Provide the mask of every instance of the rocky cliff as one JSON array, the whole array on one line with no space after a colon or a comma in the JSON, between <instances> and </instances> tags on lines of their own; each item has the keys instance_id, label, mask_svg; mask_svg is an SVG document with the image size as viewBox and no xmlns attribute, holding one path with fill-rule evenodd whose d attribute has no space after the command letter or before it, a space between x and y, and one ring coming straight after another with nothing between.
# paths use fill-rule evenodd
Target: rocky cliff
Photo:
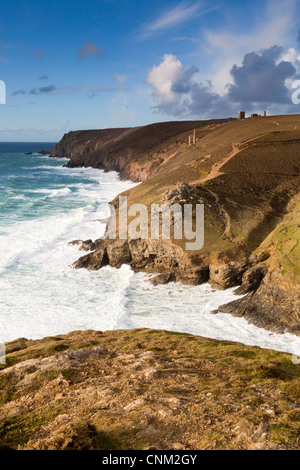
<instances>
[{"instance_id":1,"label":"rocky cliff","mask_svg":"<svg viewBox=\"0 0 300 470\"><path fill-rule=\"evenodd\" d=\"M107 240L88 241L81 246L90 252L80 258L74 266L78 268L98 269L107 264L118 267L123 263L129 263L133 269L157 273L154 283L174 281L196 284L208 281L217 288L240 286L237 292L246 294L243 299L222 307L222 311L245 317L249 321L266 328L300 334L299 302L300 218L299 212L300 182L300 115L248 119L241 121L230 120L201 122L163 123L140 128L74 132L66 135L52 150L52 155L70 157L69 166L90 166L119 171L122 178L129 178L143 183L127 192L128 204L141 203L150 208L151 203L202 203L205 207L205 242L202 250L186 251L185 240L129 240ZM194 132L196 137L194 145L188 145L188 137ZM118 197L113 202L118 212Z\"/></svg>"},{"instance_id":2,"label":"rocky cliff","mask_svg":"<svg viewBox=\"0 0 300 470\"><path fill-rule=\"evenodd\" d=\"M196 129L199 137L229 121L228 119L206 121L183 121L160 123L134 128L108 129L70 132L64 135L61 141L51 149L52 157L65 157L70 158L69 167L91 167L120 172L121 179L130 179L134 181L144 181L150 178L163 163L170 158L175 151L187 142L190 134Z\"/></svg>"}]
</instances>

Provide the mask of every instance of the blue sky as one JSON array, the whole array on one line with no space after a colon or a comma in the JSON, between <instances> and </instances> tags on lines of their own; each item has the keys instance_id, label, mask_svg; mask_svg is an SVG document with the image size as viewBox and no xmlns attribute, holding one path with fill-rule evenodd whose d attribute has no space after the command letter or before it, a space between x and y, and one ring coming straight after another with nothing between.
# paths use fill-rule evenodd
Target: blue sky
<instances>
[{"instance_id":1,"label":"blue sky","mask_svg":"<svg viewBox=\"0 0 300 470\"><path fill-rule=\"evenodd\" d=\"M218 0L200 1L86 0L58 0L46 2L35 0L0 0L0 80L5 81L7 90L6 105L0 105L0 141L58 141L66 131L80 129L139 126L159 121L202 119L218 117L235 116L239 110L262 112L265 108L271 114L300 113L300 107L291 103L292 81L300 78L300 2L295 0L277 1L233 1Z\"/></svg>"}]
</instances>

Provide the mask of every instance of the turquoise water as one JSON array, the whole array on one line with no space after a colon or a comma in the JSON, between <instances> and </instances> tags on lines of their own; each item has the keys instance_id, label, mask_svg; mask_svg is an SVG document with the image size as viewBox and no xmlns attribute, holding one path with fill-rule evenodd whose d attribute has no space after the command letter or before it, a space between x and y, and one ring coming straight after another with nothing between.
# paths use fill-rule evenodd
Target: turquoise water
<instances>
[{"instance_id":1,"label":"turquoise water","mask_svg":"<svg viewBox=\"0 0 300 470\"><path fill-rule=\"evenodd\" d=\"M125 328L147 327L185 332L212 338L230 340L293 353L299 356L300 348L300 338L287 334L282 335L271 333L248 324L245 320L221 313L212 316L210 312L220 305L235 299L234 289L223 291L214 290L207 284L199 286L184 286L172 283L155 287L149 283L146 275L133 273L127 265L118 270L108 267L96 272L72 269L70 265L84 253L77 246L69 245L70 240L98 239L104 232L105 226L102 219L109 216L108 202L121 192L133 186L132 182L121 182L115 172L106 173L92 168L65 169L66 159L54 159L36 154L41 149L49 150L53 145L49 143L27 144L0 144L0 343L22 337L34 339L83 329L107 330Z\"/></svg>"},{"instance_id":2,"label":"turquoise water","mask_svg":"<svg viewBox=\"0 0 300 470\"><path fill-rule=\"evenodd\" d=\"M53 159L36 153L43 146L48 150L54 145L53 143L31 144L6 144L0 143L0 217L1 223L10 224L20 221L58 214L62 214L69 210L80 207L85 203L84 197L80 197L79 191L82 187L91 183L90 177L83 172L76 174L69 171L58 171L67 160ZM30 151L34 155L24 155ZM24 152L15 151L18 147ZM67 199L62 197L70 195Z\"/></svg>"}]
</instances>

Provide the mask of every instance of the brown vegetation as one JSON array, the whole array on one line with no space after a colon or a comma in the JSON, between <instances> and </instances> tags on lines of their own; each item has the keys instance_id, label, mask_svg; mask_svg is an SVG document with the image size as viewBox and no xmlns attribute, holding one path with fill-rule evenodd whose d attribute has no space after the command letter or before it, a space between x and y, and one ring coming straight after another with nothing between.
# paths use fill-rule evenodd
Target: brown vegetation
<instances>
[{"instance_id":1,"label":"brown vegetation","mask_svg":"<svg viewBox=\"0 0 300 470\"><path fill-rule=\"evenodd\" d=\"M289 355L230 342L224 342L196 337L191 335L151 330L133 330L106 332L85 331L32 341L20 339L7 344L7 365L0 373L0 445L1 449L68 450L95 449L109 450L120 449L215 449L299 449L300 410L299 365L295 365Z\"/></svg>"}]
</instances>

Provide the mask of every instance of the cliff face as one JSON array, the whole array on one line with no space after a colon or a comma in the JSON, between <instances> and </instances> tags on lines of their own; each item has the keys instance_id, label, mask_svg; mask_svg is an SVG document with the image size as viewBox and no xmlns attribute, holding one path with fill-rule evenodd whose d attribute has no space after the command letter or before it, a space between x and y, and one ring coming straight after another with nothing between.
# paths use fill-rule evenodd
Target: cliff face
<instances>
[{"instance_id":1,"label":"cliff face","mask_svg":"<svg viewBox=\"0 0 300 470\"><path fill-rule=\"evenodd\" d=\"M300 297L299 293L300 249L300 192L290 202L287 207L286 212L282 220L258 248L253 257L255 268L247 270L242 279L241 286L237 292L243 293L248 291L249 277L257 280L257 284L246 297L221 307L222 311L230 313L236 316L243 316L259 327L272 327L280 332L287 331L300 335Z\"/></svg>"},{"instance_id":2,"label":"cliff face","mask_svg":"<svg viewBox=\"0 0 300 470\"><path fill-rule=\"evenodd\" d=\"M180 144L187 143L189 134L196 128L199 136L203 135L218 126L229 121L227 118L223 120L199 121L185 121L161 123L135 128L94 130L70 132L64 136L60 142L51 149L51 156L70 158L69 167L91 167L120 172L121 179L130 179L134 181L145 181L176 151L180 148Z\"/></svg>"},{"instance_id":3,"label":"cliff face","mask_svg":"<svg viewBox=\"0 0 300 470\"><path fill-rule=\"evenodd\" d=\"M128 204L141 203L150 208L151 203L194 203L203 203L205 208L205 242L202 250L186 251L185 240L100 240L83 244L82 248L92 252L80 258L74 266L78 268L98 269L107 264L118 267L123 263L129 263L133 269L158 273L154 283L174 281L196 284L209 281L214 286L221 289L241 285L239 292L247 295L243 299L222 307L222 311L242 316L260 326L281 331L287 330L299 335L300 230L299 200L300 178L300 116L277 116L236 121L165 123L132 129L76 132L68 134L52 149L52 156L70 156L69 166L80 165L116 170L120 172L122 178L130 178L143 183L124 193L128 196ZM188 146L188 137L191 133L196 128L196 144ZM113 202L118 212L118 197Z\"/></svg>"}]
</instances>

